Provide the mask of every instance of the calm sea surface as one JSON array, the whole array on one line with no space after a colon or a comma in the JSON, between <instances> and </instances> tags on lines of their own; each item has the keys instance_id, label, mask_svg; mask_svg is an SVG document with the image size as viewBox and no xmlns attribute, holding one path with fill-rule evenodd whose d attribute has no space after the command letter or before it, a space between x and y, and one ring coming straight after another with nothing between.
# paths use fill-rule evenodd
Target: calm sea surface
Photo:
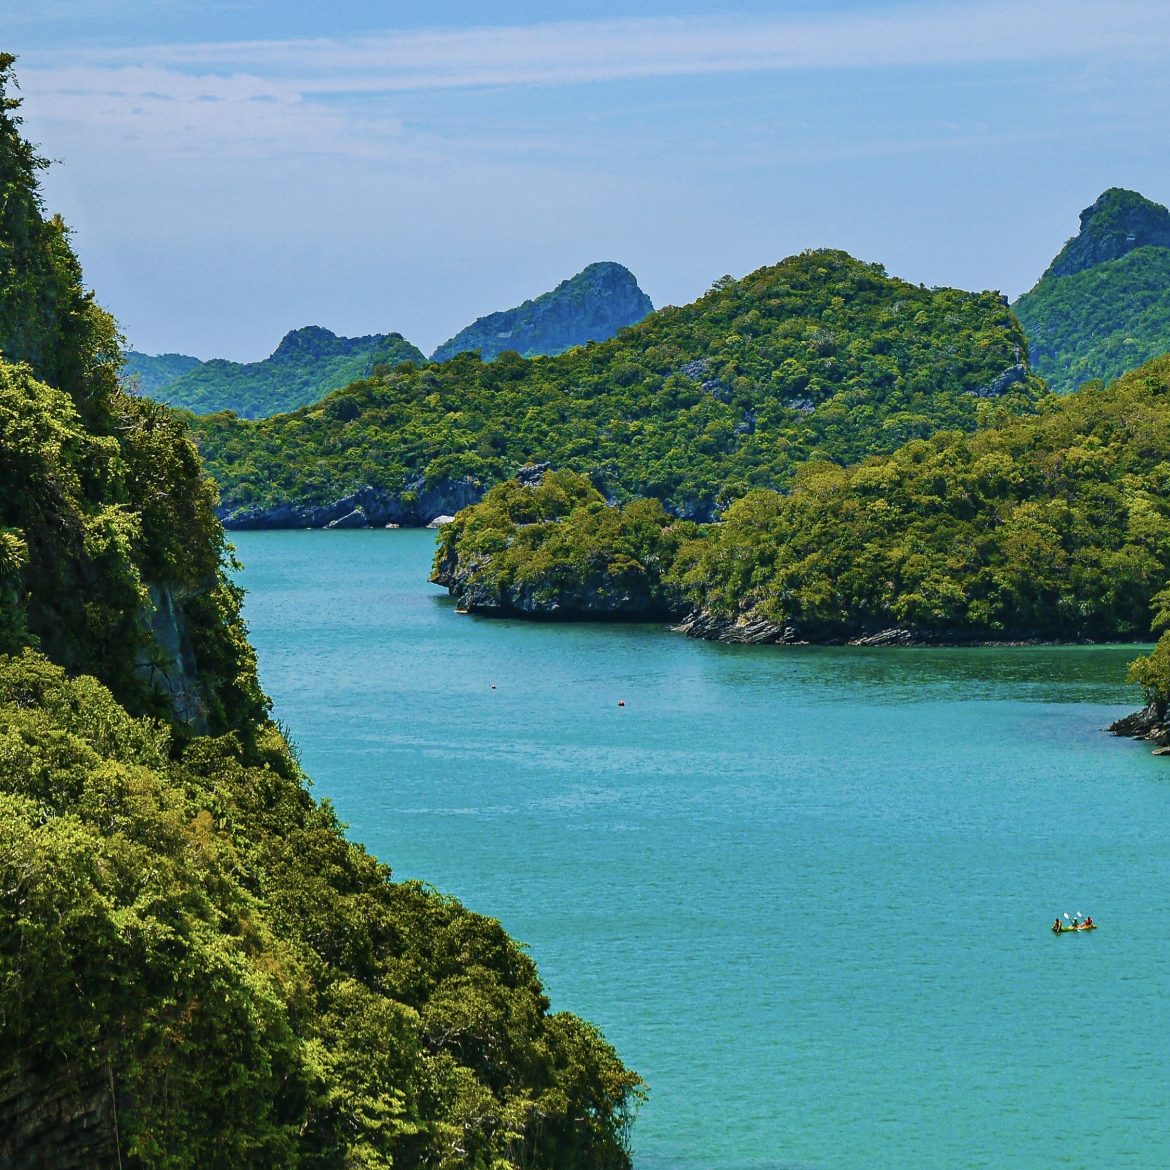
<instances>
[{"instance_id":1,"label":"calm sea surface","mask_svg":"<svg viewBox=\"0 0 1170 1170\"><path fill-rule=\"evenodd\" d=\"M235 533L248 593L246 613L276 715L290 725L318 794L332 799L353 835L405 877L423 878L494 918L531 947L554 1005L594 1020L652 1089L634 1129L636 1170L812 1170L816 1168L1166 1168L1170 1159L1170 762L1100 729L1137 702L1123 678L1134 648L955 650L730 647L691 641L656 626L542 625L461 617L426 578L434 537L430 532ZM1091 913L1102 928L1089 935L1051 936L1049 923L1063 911Z\"/></svg>"}]
</instances>

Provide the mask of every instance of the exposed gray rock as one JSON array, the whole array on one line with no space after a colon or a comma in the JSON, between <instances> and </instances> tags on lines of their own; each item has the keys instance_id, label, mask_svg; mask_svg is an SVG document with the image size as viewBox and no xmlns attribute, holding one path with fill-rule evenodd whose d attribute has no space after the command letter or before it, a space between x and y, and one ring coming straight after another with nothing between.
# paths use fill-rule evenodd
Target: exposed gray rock
<instances>
[{"instance_id":1,"label":"exposed gray rock","mask_svg":"<svg viewBox=\"0 0 1170 1170\"><path fill-rule=\"evenodd\" d=\"M1149 245L1170 247L1170 212L1163 206L1147 199L1136 192L1119 188L1110 188L1080 214L1080 230L1077 236L1068 241L1044 275L1058 277L1072 274L1120 257L1137 248Z\"/></svg>"},{"instance_id":2,"label":"exposed gray rock","mask_svg":"<svg viewBox=\"0 0 1170 1170\"><path fill-rule=\"evenodd\" d=\"M445 514L442 514L435 517L425 526L429 529L437 529L454 521L454 516Z\"/></svg>"},{"instance_id":3,"label":"exposed gray rock","mask_svg":"<svg viewBox=\"0 0 1170 1170\"><path fill-rule=\"evenodd\" d=\"M353 493L327 504L282 503L268 508L221 506L218 511L226 529L233 530L271 529L311 529L337 527L385 527L391 524L406 527L422 527L437 515L452 515L481 499L486 491L486 484L469 477L441 480L428 488L420 476L405 484L402 492L393 492L367 485ZM366 519L364 525L352 516L355 512Z\"/></svg>"},{"instance_id":4,"label":"exposed gray rock","mask_svg":"<svg viewBox=\"0 0 1170 1170\"><path fill-rule=\"evenodd\" d=\"M515 308L481 317L434 351L431 361L445 361L464 351L478 352L486 362L509 350L527 356L556 354L591 341L606 341L621 329L639 322L654 310L649 298L642 292L632 274L618 263L604 262L592 264L554 289Z\"/></svg>"},{"instance_id":5,"label":"exposed gray rock","mask_svg":"<svg viewBox=\"0 0 1170 1170\"><path fill-rule=\"evenodd\" d=\"M114 1170L124 1164L115 1140L117 1110L126 1106L125 1100L115 1100L113 1079L106 1067L81 1068L61 1060L55 1068L29 1062L14 1051L0 1053L0 1170Z\"/></svg>"},{"instance_id":6,"label":"exposed gray rock","mask_svg":"<svg viewBox=\"0 0 1170 1170\"><path fill-rule=\"evenodd\" d=\"M678 372L682 375L694 381L701 381L705 380L709 372L709 363L704 359L695 359L683 365Z\"/></svg>"},{"instance_id":7,"label":"exposed gray rock","mask_svg":"<svg viewBox=\"0 0 1170 1170\"><path fill-rule=\"evenodd\" d=\"M862 647L908 646L915 646L924 644L921 637L912 630L903 628L891 628L884 630L850 639L847 645Z\"/></svg>"},{"instance_id":8,"label":"exposed gray rock","mask_svg":"<svg viewBox=\"0 0 1170 1170\"><path fill-rule=\"evenodd\" d=\"M326 525L330 529L362 529L370 527L370 522L365 512L360 506Z\"/></svg>"},{"instance_id":9,"label":"exposed gray rock","mask_svg":"<svg viewBox=\"0 0 1170 1170\"><path fill-rule=\"evenodd\" d=\"M171 585L149 584L150 607L143 616L152 637L152 642L138 651L136 671L154 690L169 697L178 718L198 734L206 733L208 712L200 692L198 670L186 615Z\"/></svg>"},{"instance_id":10,"label":"exposed gray rock","mask_svg":"<svg viewBox=\"0 0 1170 1170\"><path fill-rule=\"evenodd\" d=\"M1170 726L1167 726L1167 713L1164 704L1151 703L1144 708L1112 723L1108 729L1114 735L1146 740L1156 745L1155 754L1166 754L1170 746Z\"/></svg>"},{"instance_id":11,"label":"exposed gray rock","mask_svg":"<svg viewBox=\"0 0 1170 1170\"><path fill-rule=\"evenodd\" d=\"M526 465L518 470L515 478L522 484L526 486L535 486L542 482L545 474L551 467L551 463L544 462Z\"/></svg>"},{"instance_id":12,"label":"exposed gray rock","mask_svg":"<svg viewBox=\"0 0 1170 1170\"><path fill-rule=\"evenodd\" d=\"M759 615L750 613L732 616L714 615L705 611L696 611L682 620L675 628L689 637L745 644L803 644L804 642L793 627L781 625Z\"/></svg>"},{"instance_id":13,"label":"exposed gray rock","mask_svg":"<svg viewBox=\"0 0 1170 1170\"><path fill-rule=\"evenodd\" d=\"M1013 386L1025 381L1028 374L1028 367L1021 363L1007 368L991 382L984 386L977 389L969 389L967 393L982 399L998 398Z\"/></svg>"}]
</instances>

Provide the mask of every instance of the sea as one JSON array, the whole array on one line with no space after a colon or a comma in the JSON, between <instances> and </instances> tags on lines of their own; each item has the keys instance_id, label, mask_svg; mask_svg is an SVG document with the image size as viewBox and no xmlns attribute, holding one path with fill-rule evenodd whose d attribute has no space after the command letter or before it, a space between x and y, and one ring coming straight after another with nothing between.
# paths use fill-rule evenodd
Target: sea
<instances>
[{"instance_id":1,"label":"sea","mask_svg":"<svg viewBox=\"0 0 1170 1170\"><path fill-rule=\"evenodd\" d=\"M351 834L404 878L422 879L501 923L534 956L553 1006L593 1020L650 1089L631 1132L635 1170L821 1170L1056 1167L1164 1170L1170 1157L1170 761L1103 729L1141 701L1124 677L1136 646L938 649L731 646L690 640L660 625L538 623L463 616L427 578L435 537L427 530L235 533L247 618L275 715L290 728L318 796L332 801ZM1092 914L1098 931L1054 936L1050 924L1063 914Z\"/></svg>"}]
</instances>

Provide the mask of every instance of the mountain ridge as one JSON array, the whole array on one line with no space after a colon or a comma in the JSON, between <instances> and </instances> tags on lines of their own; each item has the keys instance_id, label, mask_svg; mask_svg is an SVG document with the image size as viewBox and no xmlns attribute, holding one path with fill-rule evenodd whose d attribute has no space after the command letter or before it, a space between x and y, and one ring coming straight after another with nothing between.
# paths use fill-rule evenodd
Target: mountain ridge
<instances>
[{"instance_id":1,"label":"mountain ridge","mask_svg":"<svg viewBox=\"0 0 1170 1170\"><path fill-rule=\"evenodd\" d=\"M157 373L166 359L185 355L164 355L156 360L137 353L126 365L131 374L145 371L154 385L140 385L138 391L164 404L199 414L229 410L241 417L256 418L286 412L319 400L325 395L373 372L379 365L392 366L409 361L422 365L425 361L423 353L397 333L343 337L320 325L309 325L288 331L268 357L248 364L220 358L198 361L166 382L158 382ZM173 369L177 364L172 360L167 364Z\"/></svg>"},{"instance_id":2,"label":"mountain ridge","mask_svg":"<svg viewBox=\"0 0 1170 1170\"><path fill-rule=\"evenodd\" d=\"M1107 382L1170 350L1170 211L1138 193L1111 187L1080 215L1080 232L1066 243L1035 285L1012 305L1028 336L1034 369L1059 393L1097 379Z\"/></svg>"},{"instance_id":3,"label":"mountain ridge","mask_svg":"<svg viewBox=\"0 0 1170 1170\"><path fill-rule=\"evenodd\" d=\"M590 264L574 276L560 282L554 288L511 309L485 314L435 349L431 361L445 361L462 352L476 352L486 362L506 351L514 351L525 357L541 355L554 356L576 345L609 340L622 328L637 323L653 311L653 304L627 268L609 260Z\"/></svg>"}]
</instances>

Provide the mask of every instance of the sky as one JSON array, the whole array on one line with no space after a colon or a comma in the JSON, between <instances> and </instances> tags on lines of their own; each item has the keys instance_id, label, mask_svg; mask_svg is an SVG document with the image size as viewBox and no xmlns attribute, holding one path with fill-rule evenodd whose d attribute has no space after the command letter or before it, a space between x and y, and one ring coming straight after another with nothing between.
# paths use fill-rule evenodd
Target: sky
<instances>
[{"instance_id":1,"label":"sky","mask_svg":"<svg viewBox=\"0 0 1170 1170\"><path fill-rule=\"evenodd\" d=\"M1170 202L1170 27L1165 0L918 0L786 0L613 2L332 0L5 0L0 7L0 49L16 54L25 132L54 163L44 176L45 207L66 217L89 282L120 322L132 349L251 361L268 355L288 329L316 323L348 336L397 330L427 353L478 316L522 302L600 259L626 264L656 305L688 303L726 272L736 277L809 247L840 247L915 283L1025 292L1077 226L1077 214L1109 186L1130 187L1161 203Z\"/></svg>"}]
</instances>

